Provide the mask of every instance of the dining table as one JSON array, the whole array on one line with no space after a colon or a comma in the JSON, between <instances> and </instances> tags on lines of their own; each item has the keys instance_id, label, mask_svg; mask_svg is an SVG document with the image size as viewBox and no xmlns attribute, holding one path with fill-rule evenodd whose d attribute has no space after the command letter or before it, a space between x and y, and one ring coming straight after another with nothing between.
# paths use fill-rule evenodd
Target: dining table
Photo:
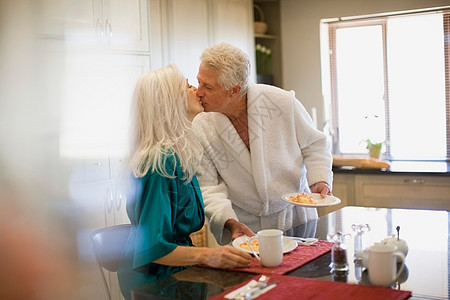
<instances>
[{"instance_id":1,"label":"dining table","mask_svg":"<svg viewBox=\"0 0 450 300\"><path fill-rule=\"evenodd\" d=\"M299 245L284 255L282 265L272 268L263 268L256 258L249 268L239 269L216 269L205 266L193 266L164 279L133 289L132 294L134 300L163 299L226 299L226 295L264 274L280 282L273 288L256 299L292 299L293 293L297 293L300 299L328 299L333 295L332 299L358 299L359 295L365 295L364 299L373 299L369 295L378 296L378 299L449 299L450 294L449 283L449 212L440 210L361 207L355 206L346 206L333 212L284 232L286 237L315 237L319 241L313 245ZM378 287L371 284L368 275L368 271L361 261L361 253L375 243L379 243L387 238L401 239L406 242L408 251L404 261L404 268L396 282L388 287ZM331 270L333 239L337 233L342 237L341 247L344 251L347 268L340 271Z\"/></svg>"}]
</instances>

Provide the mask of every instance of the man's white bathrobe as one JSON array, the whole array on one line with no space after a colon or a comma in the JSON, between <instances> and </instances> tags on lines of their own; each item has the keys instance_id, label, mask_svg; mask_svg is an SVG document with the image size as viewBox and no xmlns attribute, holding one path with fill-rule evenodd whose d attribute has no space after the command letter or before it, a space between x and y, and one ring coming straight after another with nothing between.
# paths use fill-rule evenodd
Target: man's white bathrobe
<instances>
[{"instance_id":1,"label":"man's white bathrobe","mask_svg":"<svg viewBox=\"0 0 450 300\"><path fill-rule=\"evenodd\" d=\"M317 218L317 209L298 207L281 200L281 195L286 193L309 192L309 186L322 180L332 186L332 156L326 135L315 128L308 113L292 92L288 92L272 86L257 84L251 84L247 94L248 123L250 142L250 153L227 116L221 113L211 112L199 114L194 120L193 127L204 148L204 154L198 176L204 200L206 213L210 223L211 232L221 244L227 244L231 239L230 231L224 229L224 223L229 219L235 219L245 224L256 233L259 229L276 228L285 230Z\"/></svg>"}]
</instances>

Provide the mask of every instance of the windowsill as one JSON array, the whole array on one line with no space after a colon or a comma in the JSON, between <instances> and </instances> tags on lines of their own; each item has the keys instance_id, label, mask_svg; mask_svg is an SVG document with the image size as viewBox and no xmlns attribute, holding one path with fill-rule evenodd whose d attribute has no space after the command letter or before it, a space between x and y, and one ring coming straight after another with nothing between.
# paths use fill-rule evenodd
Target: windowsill
<instances>
[{"instance_id":1,"label":"windowsill","mask_svg":"<svg viewBox=\"0 0 450 300\"><path fill-rule=\"evenodd\" d=\"M333 172L338 173L350 173L373 174L405 174L418 175L416 174L425 175L450 176L450 162L446 161L400 161L390 160L390 169L358 169L354 167L346 166L339 167L335 166L333 168Z\"/></svg>"}]
</instances>

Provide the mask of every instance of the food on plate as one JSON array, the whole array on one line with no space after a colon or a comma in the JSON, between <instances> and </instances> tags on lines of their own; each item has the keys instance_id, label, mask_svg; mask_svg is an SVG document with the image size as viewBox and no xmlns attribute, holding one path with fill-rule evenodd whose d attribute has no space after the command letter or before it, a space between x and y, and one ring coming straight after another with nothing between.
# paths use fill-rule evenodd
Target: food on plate
<instances>
[{"instance_id":1,"label":"food on plate","mask_svg":"<svg viewBox=\"0 0 450 300\"><path fill-rule=\"evenodd\" d=\"M289 200L292 202L306 204L317 204L317 201L314 200L312 196L307 195L306 193L301 193L303 194L298 194L295 196L290 196Z\"/></svg>"},{"instance_id":2,"label":"food on plate","mask_svg":"<svg viewBox=\"0 0 450 300\"><path fill-rule=\"evenodd\" d=\"M252 247L255 252L259 252L259 241L257 240L252 240ZM248 239L247 241L244 242L240 244L240 247L251 252Z\"/></svg>"}]
</instances>

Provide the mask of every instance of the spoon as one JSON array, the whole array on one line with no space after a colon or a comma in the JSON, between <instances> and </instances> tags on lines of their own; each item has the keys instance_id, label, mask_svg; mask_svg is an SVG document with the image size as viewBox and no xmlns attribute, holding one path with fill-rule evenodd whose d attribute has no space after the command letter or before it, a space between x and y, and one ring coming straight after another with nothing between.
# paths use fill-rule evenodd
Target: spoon
<instances>
[{"instance_id":1,"label":"spoon","mask_svg":"<svg viewBox=\"0 0 450 300\"><path fill-rule=\"evenodd\" d=\"M294 240L298 243L304 245L312 245L319 241L318 240L317 238L309 238L293 237L289 237Z\"/></svg>"},{"instance_id":2,"label":"spoon","mask_svg":"<svg viewBox=\"0 0 450 300\"><path fill-rule=\"evenodd\" d=\"M307 243L314 243L318 241L318 239L316 238L297 238L297 239Z\"/></svg>"}]
</instances>

